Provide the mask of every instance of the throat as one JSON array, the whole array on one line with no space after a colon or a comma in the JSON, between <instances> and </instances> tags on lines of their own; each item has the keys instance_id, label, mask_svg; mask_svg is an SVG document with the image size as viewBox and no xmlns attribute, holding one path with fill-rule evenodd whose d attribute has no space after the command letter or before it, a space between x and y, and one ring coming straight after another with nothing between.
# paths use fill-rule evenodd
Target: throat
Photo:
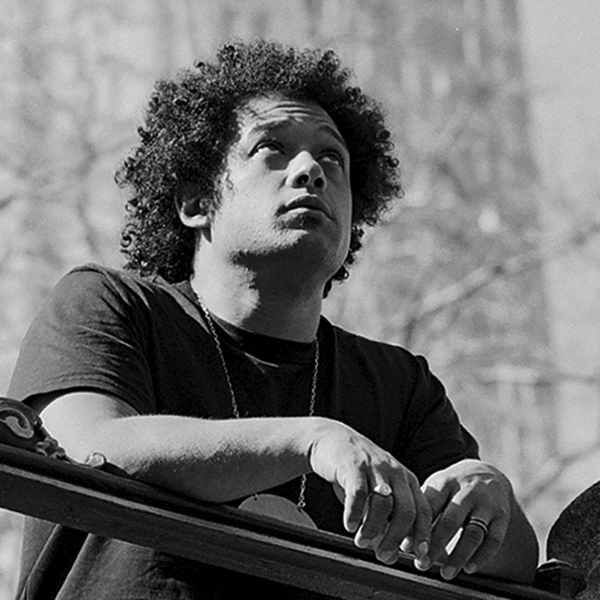
<instances>
[{"instance_id":1,"label":"throat","mask_svg":"<svg viewBox=\"0 0 600 600\"><path fill-rule=\"evenodd\" d=\"M321 316L322 296L314 294L306 296L297 294L283 293L279 290L265 292L251 286L233 289L222 286L207 285L196 277L190 282L194 293L211 313L220 320L242 330L275 338L304 343L314 341Z\"/></svg>"}]
</instances>

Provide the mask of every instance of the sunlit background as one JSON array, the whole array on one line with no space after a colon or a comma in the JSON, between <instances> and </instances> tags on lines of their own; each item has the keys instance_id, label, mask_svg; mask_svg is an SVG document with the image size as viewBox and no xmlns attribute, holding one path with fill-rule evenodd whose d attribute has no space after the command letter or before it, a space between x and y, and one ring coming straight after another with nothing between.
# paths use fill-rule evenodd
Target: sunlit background
<instances>
[{"instance_id":1,"label":"sunlit background","mask_svg":"<svg viewBox=\"0 0 600 600\"><path fill-rule=\"evenodd\" d=\"M219 44L230 39L260 36L295 44L334 48L353 69L360 85L382 102L390 119L403 169L406 194L381 227L369 234L365 249L349 280L334 290L327 306L327 316L351 330L397 343L428 356L433 371L443 379L466 424L481 441L483 457L508 472L543 544L547 531L567 502L600 477L600 115L600 2L591 0L147 0L0 0L0 395L6 392L21 338L45 295L71 266L90 261L119 266L118 235L125 200L112 181L113 171L132 145L153 81L210 56ZM5 511L0 514L0 600L11 599L18 564L20 516Z\"/></svg>"}]
</instances>

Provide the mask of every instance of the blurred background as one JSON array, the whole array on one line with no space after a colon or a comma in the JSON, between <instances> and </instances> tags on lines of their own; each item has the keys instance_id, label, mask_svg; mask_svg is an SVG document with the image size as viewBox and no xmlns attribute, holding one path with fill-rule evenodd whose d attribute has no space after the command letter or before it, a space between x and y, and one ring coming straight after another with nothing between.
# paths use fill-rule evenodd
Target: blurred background
<instances>
[{"instance_id":1,"label":"blurred background","mask_svg":"<svg viewBox=\"0 0 600 600\"><path fill-rule=\"evenodd\" d=\"M518 495L543 544L549 528L567 502L600 477L600 2L592 0L289 0L0 0L0 393L5 395L22 336L48 291L71 267L89 260L119 267L118 237L125 199L113 182L114 170L136 141L135 133L154 81L213 54L218 44L233 38L265 37L303 46L333 47L354 71L359 84L386 107L402 167L406 195L366 239L365 248L348 281L334 289L325 309L332 320L354 331L405 346L428 357L433 371L444 381L467 426L480 440L484 459L494 462L512 477ZM11 599L18 564L20 516L0 511L0 600Z\"/></svg>"}]
</instances>

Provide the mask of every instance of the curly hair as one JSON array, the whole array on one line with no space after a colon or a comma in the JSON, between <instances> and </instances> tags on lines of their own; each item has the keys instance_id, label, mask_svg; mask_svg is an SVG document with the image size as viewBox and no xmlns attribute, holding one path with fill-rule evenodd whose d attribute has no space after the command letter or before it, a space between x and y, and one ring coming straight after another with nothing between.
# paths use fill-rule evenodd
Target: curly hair
<instances>
[{"instance_id":1,"label":"curly hair","mask_svg":"<svg viewBox=\"0 0 600 600\"><path fill-rule=\"evenodd\" d=\"M344 280L348 275L348 268L360 248L365 226L375 224L391 200L401 194L397 159L392 154L393 147L380 107L358 88L350 85L351 71L342 67L336 54L332 50L294 49L277 43L261 41L226 44L218 51L215 63L197 62L194 69L184 70L171 80L159 80L156 84L147 109L143 127L138 128L140 143L117 171L116 182L130 191L125 224L121 233L121 250L126 256L125 268L136 270L142 275L159 275L172 283L192 276L195 250L195 231L181 224L176 208L176 201L184 186L194 186L201 201L200 209L208 215L216 210L220 199L216 183L225 168L227 154L237 136L239 111L254 98L273 96L316 103L326 111L338 128L349 149L352 202L352 226L350 248L344 264L331 280Z\"/></svg>"}]
</instances>

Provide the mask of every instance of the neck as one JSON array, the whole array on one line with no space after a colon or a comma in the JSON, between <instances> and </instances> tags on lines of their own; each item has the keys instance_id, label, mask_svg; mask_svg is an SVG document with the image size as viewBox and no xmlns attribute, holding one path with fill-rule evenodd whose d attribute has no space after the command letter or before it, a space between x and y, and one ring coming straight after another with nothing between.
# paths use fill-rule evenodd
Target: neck
<instances>
[{"instance_id":1,"label":"neck","mask_svg":"<svg viewBox=\"0 0 600 600\"><path fill-rule=\"evenodd\" d=\"M211 267L209 263L195 264L194 275L190 281L195 292L209 310L218 317L240 328L277 338L303 342L309 342L315 339L322 308L322 286L311 286L305 283L294 285L288 272L284 277L262 276L243 267L236 266L223 269Z\"/></svg>"}]
</instances>

